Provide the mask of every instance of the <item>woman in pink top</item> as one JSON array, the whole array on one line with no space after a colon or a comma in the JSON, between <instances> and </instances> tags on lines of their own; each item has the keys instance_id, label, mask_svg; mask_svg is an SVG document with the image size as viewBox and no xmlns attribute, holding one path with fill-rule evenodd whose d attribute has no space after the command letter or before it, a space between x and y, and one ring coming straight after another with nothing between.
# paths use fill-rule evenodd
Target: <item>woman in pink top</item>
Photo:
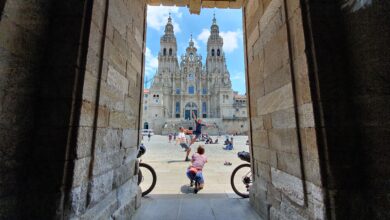
<instances>
[{"instance_id":1,"label":"woman in pink top","mask_svg":"<svg viewBox=\"0 0 390 220\"><path fill-rule=\"evenodd\" d=\"M187 173L188 178L191 180L191 186L193 186L193 181L199 182L199 186L195 186L194 193L196 193L204 187L204 179L202 174L202 170L204 165L207 161L207 157L204 155L205 149L201 145L197 148L197 152L192 155L191 163L192 162L191 166L188 168Z\"/></svg>"}]
</instances>

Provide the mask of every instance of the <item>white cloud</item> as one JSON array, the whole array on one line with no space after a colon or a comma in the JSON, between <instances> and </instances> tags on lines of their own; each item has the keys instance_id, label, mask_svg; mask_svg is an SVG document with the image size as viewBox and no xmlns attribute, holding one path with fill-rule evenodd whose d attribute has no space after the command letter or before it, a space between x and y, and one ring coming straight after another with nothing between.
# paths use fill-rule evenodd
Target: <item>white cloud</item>
<instances>
[{"instance_id":1,"label":"white cloud","mask_svg":"<svg viewBox=\"0 0 390 220\"><path fill-rule=\"evenodd\" d=\"M231 75L231 80L245 80L245 76L243 72L238 72L236 73Z\"/></svg>"},{"instance_id":2,"label":"white cloud","mask_svg":"<svg viewBox=\"0 0 390 220\"><path fill-rule=\"evenodd\" d=\"M156 71L158 67L158 58L152 54L151 50L148 48L146 48L145 57L145 73L148 78L152 77Z\"/></svg>"},{"instance_id":3,"label":"white cloud","mask_svg":"<svg viewBox=\"0 0 390 220\"><path fill-rule=\"evenodd\" d=\"M208 29L203 29L201 33L197 36L197 39L201 41L205 44L207 44L207 41L210 35L210 30Z\"/></svg>"},{"instance_id":4,"label":"white cloud","mask_svg":"<svg viewBox=\"0 0 390 220\"><path fill-rule=\"evenodd\" d=\"M220 32L220 34L223 38L224 42L223 48L226 53L228 53L232 52L240 46L238 46L239 40L241 44L242 38L242 31L239 29L235 31Z\"/></svg>"},{"instance_id":5,"label":"white cloud","mask_svg":"<svg viewBox=\"0 0 390 220\"><path fill-rule=\"evenodd\" d=\"M240 46L238 44L242 42L242 31L239 29L238 29L235 31L220 32L220 34L223 39L224 43L223 48L224 52L228 53L232 52ZM208 29L202 29L202 31L197 37L197 39L205 44L207 44L207 41L210 35L210 30Z\"/></svg>"},{"instance_id":6,"label":"white cloud","mask_svg":"<svg viewBox=\"0 0 390 220\"><path fill-rule=\"evenodd\" d=\"M163 31L168 20L169 14L170 13L171 13L172 21L174 28L175 33L177 33L181 32L180 26L179 25L175 20L175 18L181 18L182 16L182 12L180 12L178 7L172 6L169 7L165 6L148 6L147 15L147 25L152 28L158 31Z\"/></svg>"}]
</instances>

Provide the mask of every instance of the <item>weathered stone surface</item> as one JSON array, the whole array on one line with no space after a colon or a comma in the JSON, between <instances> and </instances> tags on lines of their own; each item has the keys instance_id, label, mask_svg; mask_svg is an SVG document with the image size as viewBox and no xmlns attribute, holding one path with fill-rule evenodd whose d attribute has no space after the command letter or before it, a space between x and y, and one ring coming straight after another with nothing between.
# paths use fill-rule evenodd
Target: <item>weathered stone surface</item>
<instances>
[{"instance_id":1,"label":"weathered stone surface","mask_svg":"<svg viewBox=\"0 0 390 220\"><path fill-rule=\"evenodd\" d=\"M79 215L83 213L86 209L87 201L87 183L83 183L82 185L76 187L71 190L71 205L72 213L76 214L74 215Z\"/></svg>"},{"instance_id":2,"label":"weathered stone surface","mask_svg":"<svg viewBox=\"0 0 390 220\"><path fill-rule=\"evenodd\" d=\"M103 220L111 219L110 218L112 214L118 207L118 202L116 198L116 193L117 192L113 191L99 201L96 205L89 209L78 219L85 220L96 219Z\"/></svg>"},{"instance_id":3,"label":"weathered stone surface","mask_svg":"<svg viewBox=\"0 0 390 220\"><path fill-rule=\"evenodd\" d=\"M125 76L121 75L118 71L116 71L114 67L110 66L107 67L109 67L107 79L107 84L113 88L117 90L124 95L127 95L129 83Z\"/></svg>"},{"instance_id":4,"label":"weathered stone surface","mask_svg":"<svg viewBox=\"0 0 390 220\"><path fill-rule=\"evenodd\" d=\"M273 129L268 132L270 148L274 149L277 151L291 153L298 154L298 146L297 133L295 129L291 128L289 128L284 129Z\"/></svg>"},{"instance_id":5,"label":"weathered stone surface","mask_svg":"<svg viewBox=\"0 0 390 220\"><path fill-rule=\"evenodd\" d=\"M138 125L137 119L124 113L120 112L111 112L110 114L110 118L109 125L114 128L136 128Z\"/></svg>"},{"instance_id":6,"label":"weathered stone surface","mask_svg":"<svg viewBox=\"0 0 390 220\"><path fill-rule=\"evenodd\" d=\"M316 126L315 125L314 120L314 114L313 110L312 103L306 103L308 104L304 104L298 107L299 117L299 123L301 128L312 127Z\"/></svg>"},{"instance_id":7,"label":"weathered stone surface","mask_svg":"<svg viewBox=\"0 0 390 220\"><path fill-rule=\"evenodd\" d=\"M126 182L126 181L130 181L132 176L134 175L135 163L135 161L133 160L128 163L126 163L115 169L114 174L114 178L113 187L116 188L120 186ZM128 192L128 196L133 195L132 193ZM131 188L128 189L131 190Z\"/></svg>"},{"instance_id":8,"label":"weathered stone surface","mask_svg":"<svg viewBox=\"0 0 390 220\"><path fill-rule=\"evenodd\" d=\"M77 187L84 183L88 181L88 173L89 171L91 158L89 157L85 157L80 159L74 160L74 165L73 180L72 187Z\"/></svg>"},{"instance_id":9,"label":"weathered stone surface","mask_svg":"<svg viewBox=\"0 0 390 220\"><path fill-rule=\"evenodd\" d=\"M276 188L280 190L293 201L299 205L303 205L304 203L303 184L302 180L296 177L282 171L274 168L272 166L271 171L272 183Z\"/></svg>"},{"instance_id":10,"label":"weathered stone surface","mask_svg":"<svg viewBox=\"0 0 390 220\"><path fill-rule=\"evenodd\" d=\"M263 115L277 111L293 107L293 96L291 84L287 84L279 89L262 97L258 99L256 104L257 106L257 115Z\"/></svg>"},{"instance_id":11,"label":"weathered stone surface","mask_svg":"<svg viewBox=\"0 0 390 220\"><path fill-rule=\"evenodd\" d=\"M99 201L111 192L111 194L115 192L112 192L113 176L113 171L108 171L108 172L101 174L103 175L93 177L93 178L90 183L90 190L89 194L90 202L93 204L99 203ZM112 200L116 201L116 198Z\"/></svg>"},{"instance_id":12,"label":"weathered stone surface","mask_svg":"<svg viewBox=\"0 0 390 220\"><path fill-rule=\"evenodd\" d=\"M94 159L93 168L93 175L99 175L109 171L110 170L120 166L122 162L124 154L124 150L116 152L115 152L111 154L109 153L105 153L97 154Z\"/></svg>"},{"instance_id":13,"label":"weathered stone surface","mask_svg":"<svg viewBox=\"0 0 390 220\"><path fill-rule=\"evenodd\" d=\"M123 129L123 136L122 145L124 148L137 147L137 142L139 137L138 130L128 129Z\"/></svg>"},{"instance_id":14,"label":"weathered stone surface","mask_svg":"<svg viewBox=\"0 0 390 220\"><path fill-rule=\"evenodd\" d=\"M114 154L112 153L118 152L121 147L122 135L122 131L118 129L106 128L98 128L96 134L96 142L95 153L98 154Z\"/></svg>"},{"instance_id":15,"label":"weathered stone surface","mask_svg":"<svg viewBox=\"0 0 390 220\"><path fill-rule=\"evenodd\" d=\"M296 127L295 112L294 108L290 108L288 109L277 111L271 114L272 122L272 127L277 129L282 128L294 128Z\"/></svg>"}]
</instances>

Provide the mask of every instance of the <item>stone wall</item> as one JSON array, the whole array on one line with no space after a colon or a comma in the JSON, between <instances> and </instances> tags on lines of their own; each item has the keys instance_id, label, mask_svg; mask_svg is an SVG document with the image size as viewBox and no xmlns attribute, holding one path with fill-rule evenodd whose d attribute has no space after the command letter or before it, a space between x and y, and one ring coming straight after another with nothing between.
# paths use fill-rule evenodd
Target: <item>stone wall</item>
<instances>
[{"instance_id":1,"label":"stone wall","mask_svg":"<svg viewBox=\"0 0 390 220\"><path fill-rule=\"evenodd\" d=\"M128 218L133 214L136 207L140 205L140 195L136 173L136 159L139 134L140 100L141 100L144 39L144 21L146 5L142 0L136 1L125 0L115 1L102 1L94 1L91 26L90 30L88 52L82 96L80 123L78 130L78 139L75 154L72 187L70 199L70 216L74 217L107 219Z\"/></svg>"},{"instance_id":2,"label":"stone wall","mask_svg":"<svg viewBox=\"0 0 390 220\"><path fill-rule=\"evenodd\" d=\"M1 135L2 139L0 159L0 219L24 219L79 218L88 219L129 218L139 204L140 193L136 181L135 160L138 142L140 93L142 85L145 2L141 0L130 0L108 1L103 0L35 1L7 0L1 2L2 16L0 22L0 32L1 120Z\"/></svg>"},{"instance_id":3,"label":"stone wall","mask_svg":"<svg viewBox=\"0 0 390 220\"><path fill-rule=\"evenodd\" d=\"M261 0L259 1L247 1L244 7L246 50L247 57L248 87L251 123L251 136L254 178L250 201L264 219L325 219L325 212L316 139L316 132L307 66L300 0Z\"/></svg>"}]
</instances>

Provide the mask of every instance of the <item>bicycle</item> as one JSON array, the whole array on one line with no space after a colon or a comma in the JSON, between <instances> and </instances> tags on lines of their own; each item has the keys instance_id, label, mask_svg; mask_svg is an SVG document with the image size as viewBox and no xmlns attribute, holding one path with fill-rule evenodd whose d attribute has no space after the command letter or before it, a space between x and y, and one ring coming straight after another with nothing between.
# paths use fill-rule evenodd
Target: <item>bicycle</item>
<instances>
[{"instance_id":1,"label":"bicycle","mask_svg":"<svg viewBox=\"0 0 390 220\"><path fill-rule=\"evenodd\" d=\"M253 180L250 162L250 156L249 152L248 152L243 151L238 153L238 157L242 160L247 162L249 163L242 164L236 167L233 171L231 175L231 184L232 188L235 193L243 198L249 198L249 191L252 184Z\"/></svg>"},{"instance_id":2,"label":"bicycle","mask_svg":"<svg viewBox=\"0 0 390 220\"><path fill-rule=\"evenodd\" d=\"M140 186L142 193L142 197L146 196L148 194L152 191L156 184L157 178L155 170L149 165L145 163L142 163L141 158L138 165L138 185ZM140 148L137 157L138 158L140 158L146 151L146 147L142 144L141 143ZM144 177L146 176L147 178Z\"/></svg>"}]
</instances>

